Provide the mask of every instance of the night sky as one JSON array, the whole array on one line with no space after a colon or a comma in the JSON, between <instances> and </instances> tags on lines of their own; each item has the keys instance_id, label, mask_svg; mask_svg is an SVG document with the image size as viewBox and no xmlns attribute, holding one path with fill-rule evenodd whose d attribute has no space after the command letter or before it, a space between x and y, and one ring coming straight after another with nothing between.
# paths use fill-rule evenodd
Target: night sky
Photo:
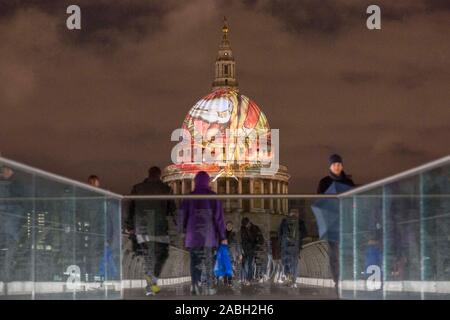
<instances>
[{"instance_id":1,"label":"night sky","mask_svg":"<svg viewBox=\"0 0 450 320\"><path fill-rule=\"evenodd\" d=\"M344 0L325 1L307 0L213 1L209 0L169 1L120 0L26 1L0 0L0 151L3 156L84 182L89 174L99 174L104 188L127 194L133 184L143 179L150 165L170 165L170 152L175 143L170 141L170 132L180 127L185 116L195 102L210 92L216 56L221 37L222 18L226 15L229 23L231 44L235 55L240 92L255 101L266 115L272 128L280 129L280 162L288 166L291 176L290 193L315 193L318 180L327 173L328 155L336 151L343 156L345 168L358 184L364 184L450 154L450 2L446 0L414 0L378 1ZM366 27L366 7L377 3L382 9L382 31L369 31ZM66 28L66 9L69 4L78 4L82 11L82 31L71 31Z\"/></svg>"}]
</instances>

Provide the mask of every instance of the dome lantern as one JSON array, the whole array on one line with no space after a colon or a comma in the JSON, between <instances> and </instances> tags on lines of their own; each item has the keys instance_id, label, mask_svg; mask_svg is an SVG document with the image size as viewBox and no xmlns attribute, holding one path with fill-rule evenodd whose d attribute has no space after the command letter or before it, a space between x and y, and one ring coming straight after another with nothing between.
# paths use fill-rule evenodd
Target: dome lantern
<instances>
[{"instance_id":1,"label":"dome lantern","mask_svg":"<svg viewBox=\"0 0 450 320\"><path fill-rule=\"evenodd\" d=\"M215 64L215 77L212 86L213 90L221 88L238 90L238 83L236 79L236 75L235 62L232 51L229 39L228 37L229 33L229 29L226 17L224 17L224 24L222 30L222 40L219 49Z\"/></svg>"}]
</instances>

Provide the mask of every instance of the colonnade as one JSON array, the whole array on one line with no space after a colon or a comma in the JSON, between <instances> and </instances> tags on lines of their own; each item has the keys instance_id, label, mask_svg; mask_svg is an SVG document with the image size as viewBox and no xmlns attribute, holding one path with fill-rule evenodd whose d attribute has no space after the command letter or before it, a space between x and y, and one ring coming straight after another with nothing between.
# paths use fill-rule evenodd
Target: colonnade
<instances>
[{"instance_id":1,"label":"colonnade","mask_svg":"<svg viewBox=\"0 0 450 320\"><path fill-rule=\"evenodd\" d=\"M212 190L219 194L237 194L243 194L244 192L243 184L248 182L248 190L244 193L253 194L272 194L279 195L288 193L288 183L285 181L272 179L254 178L237 178L237 191L235 188L232 193L231 182L234 178L220 178L211 182L211 186ZM249 199L249 211L267 210L274 213L287 213L288 209L288 199L272 199L257 201L259 199L255 198L253 199ZM194 184L191 178L186 178L169 182L174 194L187 194L195 188ZM231 201L232 200L228 199L224 202L226 211L232 211ZM243 199L236 200L238 209L243 210ZM255 184L259 184L257 192L256 191ZM219 191L219 189L225 191L225 193Z\"/></svg>"}]
</instances>

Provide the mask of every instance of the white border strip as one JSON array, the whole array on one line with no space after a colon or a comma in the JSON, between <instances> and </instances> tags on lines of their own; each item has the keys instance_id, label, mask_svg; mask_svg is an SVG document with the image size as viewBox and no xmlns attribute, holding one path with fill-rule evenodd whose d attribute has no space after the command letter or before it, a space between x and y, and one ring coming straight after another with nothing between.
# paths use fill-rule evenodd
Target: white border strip
<instances>
[{"instance_id":1,"label":"white border strip","mask_svg":"<svg viewBox=\"0 0 450 320\"><path fill-rule=\"evenodd\" d=\"M77 289L69 289L66 282L43 282L21 281L14 281L6 284L4 282L0 282L0 296L5 296L5 285L7 285L8 295L29 295L33 293L38 294L59 293L82 292L92 292L96 290L105 290L106 287L109 290L121 292L124 289L146 288L146 280L136 279L130 279L132 280L112 281L104 282L102 287L96 282L81 283ZM167 286L180 284L190 282L192 278L190 276L182 277L158 279L158 286Z\"/></svg>"},{"instance_id":2,"label":"white border strip","mask_svg":"<svg viewBox=\"0 0 450 320\"><path fill-rule=\"evenodd\" d=\"M192 281L190 276L185 277L170 278L158 279L157 285L162 286L167 286L180 284ZM147 284L145 280L137 279L133 279L129 280L122 280L122 285L123 289L145 288Z\"/></svg>"},{"instance_id":3,"label":"white border strip","mask_svg":"<svg viewBox=\"0 0 450 320\"><path fill-rule=\"evenodd\" d=\"M102 285L105 287L99 287L99 283L82 283L77 290L69 289L65 282L42 282L22 281L16 281L8 283L8 295L24 295L31 294L33 291L38 294L51 293L83 292L88 292L97 289L103 290L108 286L108 290L119 291L126 289L136 289L145 288L146 284L146 280L136 279L107 282ZM416 292L437 293L446 294L450 293L450 281L388 281L384 283L384 290L394 292ZM332 279L316 278L298 277L295 283L306 285L333 288L335 283ZM342 289L349 290L368 291L366 281L362 280L353 281L351 280L345 280L340 282ZM185 283L191 281L191 277L188 276L184 277L158 279L158 285L163 286L167 286ZM5 283L0 282L0 296L4 296L4 289Z\"/></svg>"},{"instance_id":4,"label":"white border strip","mask_svg":"<svg viewBox=\"0 0 450 320\"><path fill-rule=\"evenodd\" d=\"M334 282L332 279L312 278L310 278L300 277L296 279L296 283L301 284L314 286L327 287L334 287Z\"/></svg>"},{"instance_id":5,"label":"white border strip","mask_svg":"<svg viewBox=\"0 0 450 320\"><path fill-rule=\"evenodd\" d=\"M450 281L386 281L384 284L384 290L394 292L414 292L439 293L450 294ZM334 281L331 279L316 278L298 277L295 283L307 285L325 287L334 287ZM353 290L355 289L361 291L372 291L367 289L367 282L364 280L351 281L353 280L340 281L341 288L347 290Z\"/></svg>"}]
</instances>

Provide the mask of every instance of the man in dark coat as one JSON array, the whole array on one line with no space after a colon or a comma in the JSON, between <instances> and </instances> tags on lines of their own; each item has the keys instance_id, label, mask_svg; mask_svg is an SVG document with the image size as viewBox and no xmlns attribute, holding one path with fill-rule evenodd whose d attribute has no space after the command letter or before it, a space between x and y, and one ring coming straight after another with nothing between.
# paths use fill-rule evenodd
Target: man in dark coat
<instances>
[{"instance_id":1,"label":"man in dark coat","mask_svg":"<svg viewBox=\"0 0 450 320\"><path fill-rule=\"evenodd\" d=\"M355 185L351 178L344 172L343 167L343 162L342 157L337 154L334 154L329 157L329 174L320 180L317 191L318 194L324 194L333 182L337 181L337 182L348 185L354 187Z\"/></svg>"},{"instance_id":2,"label":"man in dark coat","mask_svg":"<svg viewBox=\"0 0 450 320\"><path fill-rule=\"evenodd\" d=\"M284 218L281 223L278 232L278 237L280 245L282 262L284 269L284 273L287 277L287 284L292 285L292 287L296 287L296 281L298 273L298 261L300 257L300 251L302 247L302 241L306 236L306 228L303 220L299 219L297 211L292 210L288 217Z\"/></svg>"},{"instance_id":3,"label":"man in dark coat","mask_svg":"<svg viewBox=\"0 0 450 320\"><path fill-rule=\"evenodd\" d=\"M333 182L338 182L349 186L354 187L355 185L351 178L344 172L343 161L342 157L338 154L334 154L329 157L329 174L325 177L320 180L317 191L318 194L324 194ZM332 241L328 240L329 250L329 254L330 268L335 285L336 291L338 291L339 271L339 241Z\"/></svg>"},{"instance_id":4,"label":"man in dark coat","mask_svg":"<svg viewBox=\"0 0 450 320\"><path fill-rule=\"evenodd\" d=\"M173 214L175 210L175 203L171 200L135 200L130 203L129 214L125 222L126 227L130 233L135 234L137 241L142 248L145 265L145 278L147 282L146 294L151 295L156 294L161 289L156 285L164 264L168 257L169 245L168 223L167 216ZM150 168L148 177L142 182L132 187L131 195L172 194L172 189L161 181L161 170L157 167Z\"/></svg>"},{"instance_id":5,"label":"man in dark coat","mask_svg":"<svg viewBox=\"0 0 450 320\"><path fill-rule=\"evenodd\" d=\"M255 261L256 254L261 250L264 243L264 238L261 231L259 227L255 225L246 217L244 217L241 222L241 244L243 259L243 265L245 281L244 284L249 285L251 280L253 280L253 275L254 271L253 265Z\"/></svg>"}]
</instances>

